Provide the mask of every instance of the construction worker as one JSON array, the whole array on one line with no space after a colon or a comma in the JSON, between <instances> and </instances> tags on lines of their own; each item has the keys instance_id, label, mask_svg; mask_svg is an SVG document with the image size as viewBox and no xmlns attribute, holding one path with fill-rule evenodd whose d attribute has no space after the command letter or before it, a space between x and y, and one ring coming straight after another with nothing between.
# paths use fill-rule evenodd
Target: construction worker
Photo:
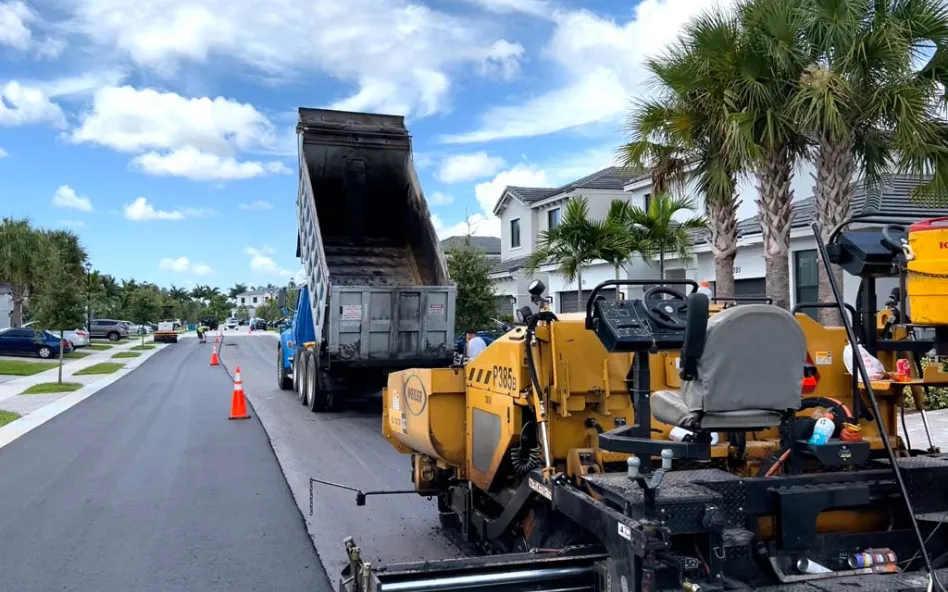
<instances>
[{"instance_id":1,"label":"construction worker","mask_svg":"<svg viewBox=\"0 0 948 592\"><path fill-rule=\"evenodd\" d=\"M487 345L483 338L480 337L475 330L471 329L466 332L466 358L469 363L471 361L485 349L486 349Z\"/></svg>"},{"instance_id":2,"label":"construction worker","mask_svg":"<svg viewBox=\"0 0 948 592\"><path fill-rule=\"evenodd\" d=\"M198 338L200 343L206 343L206 332L207 328L202 324L196 328Z\"/></svg>"}]
</instances>

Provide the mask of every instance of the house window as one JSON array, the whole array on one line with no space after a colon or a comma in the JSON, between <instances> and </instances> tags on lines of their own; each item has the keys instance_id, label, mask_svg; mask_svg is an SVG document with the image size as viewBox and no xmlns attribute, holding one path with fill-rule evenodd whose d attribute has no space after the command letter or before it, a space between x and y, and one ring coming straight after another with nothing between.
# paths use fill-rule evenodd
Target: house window
<instances>
[{"instance_id":1,"label":"house window","mask_svg":"<svg viewBox=\"0 0 948 592\"><path fill-rule=\"evenodd\" d=\"M520 218L511 220L510 225L510 244L511 248L518 248L521 246L520 227Z\"/></svg>"},{"instance_id":2,"label":"house window","mask_svg":"<svg viewBox=\"0 0 948 592\"><path fill-rule=\"evenodd\" d=\"M644 211L648 212L650 210L651 198L651 194L647 192L644 196Z\"/></svg>"},{"instance_id":3,"label":"house window","mask_svg":"<svg viewBox=\"0 0 948 592\"><path fill-rule=\"evenodd\" d=\"M246 299L245 297L241 297L240 299L240 303L242 304L246 304Z\"/></svg>"},{"instance_id":4,"label":"house window","mask_svg":"<svg viewBox=\"0 0 948 592\"><path fill-rule=\"evenodd\" d=\"M553 229L559 224L561 216L561 212L560 208L555 208L548 211L548 229Z\"/></svg>"},{"instance_id":5,"label":"house window","mask_svg":"<svg viewBox=\"0 0 948 592\"><path fill-rule=\"evenodd\" d=\"M252 300L253 304L257 304L258 299L255 295Z\"/></svg>"},{"instance_id":6,"label":"house window","mask_svg":"<svg viewBox=\"0 0 948 592\"><path fill-rule=\"evenodd\" d=\"M819 291L818 287L819 277L818 257L816 249L796 251L794 255L795 303L798 305L802 303L815 303L819 301ZM817 320L817 309L802 309L801 311Z\"/></svg>"}]
</instances>

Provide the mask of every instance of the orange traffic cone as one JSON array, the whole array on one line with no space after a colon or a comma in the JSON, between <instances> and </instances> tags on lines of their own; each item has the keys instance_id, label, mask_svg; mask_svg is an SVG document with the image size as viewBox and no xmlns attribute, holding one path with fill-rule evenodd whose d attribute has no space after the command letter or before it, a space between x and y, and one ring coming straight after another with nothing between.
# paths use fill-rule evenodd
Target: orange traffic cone
<instances>
[{"instance_id":1,"label":"orange traffic cone","mask_svg":"<svg viewBox=\"0 0 948 592\"><path fill-rule=\"evenodd\" d=\"M232 400L231 411L229 419L233 420L238 419L246 419L250 417L247 411L240 369L238 365L235 369L234 389L232 396Z\"/></svg>"},{"instance_id":2,"label":"orange traffic cone","mask_svg":"<svg viewBox=\"0 0 948 592\"><path fill-rule=\"evenodd\" d=\"M210 361L210 366L216 366L220 364L216 343L212 349L212 355Z\"/></svg>"},{"instance_id":3,"label":"orange traffic cone","mask_svg":"<svg viewBox=\"0 0 948 592\"><path fill-rule=\"evenodd\" d=\"M215 340L214 343L217 344L221 341L220 340L219 336L215 336Z\"/></svg>"},{"instance_id":4,"label":"orange traffic cone","mask_svg":"<svg viewBox=\"0 0 948 592\"><path fill-rule=\"evenodd\" d=\"M252 334L252 327L248 327L248 334Z\"/></svg>"}]
</instances>

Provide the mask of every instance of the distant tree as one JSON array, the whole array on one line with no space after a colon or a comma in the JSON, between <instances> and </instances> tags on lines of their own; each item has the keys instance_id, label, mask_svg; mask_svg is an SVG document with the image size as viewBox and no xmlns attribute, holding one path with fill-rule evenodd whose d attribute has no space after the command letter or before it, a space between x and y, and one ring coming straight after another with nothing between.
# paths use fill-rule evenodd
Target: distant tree
<instances>
[{"instance_id":1,"label":"distant tree","mask_svg":"<svg viewBox=\"0 0 948 592\"><path fill-rule=\"evenodd\" d=\"M160 299L160 295L155 289L144 287L140 287L131 294L129 303L128 312L131 320L139 324L143 324L155 322L162 312L162 304ZM144 331L141 335L142 345L144 345Z\"/></svg>"},{"instance_id":2,"label":"distant tree","mask_svg":"<svg viewBox=\"0 0 948 592\"><path fill-rule=\"evenodd\" d=\"M60 257L57 249L47 246L43 263L44 273L39 288L31 301L35 321L41 328L58 334L60 342L64 341L64 330L72 330L84 324L84 309L82 295L78 281ZM58 382L62 384L62 371L64 351L60 346L59 353L59 363Z\"/></svg>"},{"instance_id":3,"label":"distant tree","mask_svg":"<svg viewBox=\"0 0 948 592\"><path fill-rule=\"evenodd\" d=\"M269 322L274 321L280 318L281 314L278 303L274 300L269 300L255 309L255 316Z\"/></svg>"},{"instance_id":4,"label":"distant tree","mask_svg":"<svg viewBox=\"0 0 948 592\"><path fill-rule=\"evenodd\" d=\"M228 294L229 298L235 298L241 294L247 292L247 287L245 284L237 283L229 289Z\"/></svg>"},{"instance_id":5,"label":"distant tree","mask_svg":"<svg viewBox=\"0 0 948 592\"><path fill-rule=\"evenodd\" d=\"M465 239L449 249L447 261L450 275L457 287L455 310L456 325L462 330L479 330L487 327L495 313L492 284L489 277L490 263L485 253L474 245L469 234Z\"/></svg>"},{"instance_id":6,"label":"distant tree","mask_svg":"<svg viewBox=\"0 0 948 592\"><path fill-rule=\"evenodd\" d=\"M41 240L47 249L55 249L56 255L62 264L64 273L69 277L78 281L84 277L85 273L84 264L88 258L87 253L76 234L68 230L42 230L41 235ZM47 256L46 261L51 261Z\"/></svg>"},{"instance_id":7,"label":"distant tree","mask_svg":"<svg viewBox=\"0 0 948 592\"><path fill-rule=\"evenodd\" d=\"M298 304L300 292L300 288L293 288L287 290L286 306L291 312L297 309Z\"/></svg>"},{"instance_id":8,"label":"distant tree","mask_svg":"<svg viewBox=\"0 0 948 592\"><path fill-rule=\"evenodd\" d=\"M667 194L660 194L652 197L648 210L625 203L625 211L615 214L631 228L636 229L643 242L642 247L646 253L657 255L659 262L660 279L665 279L665 258L668 253L674 253L681 260L689 259L692 252L692 232L706 227L707 221L703 216L693 216L679 221L678 216L687 212L694 212L697 204L689 197L673 197Z\"/></svg>"},{"instance_id":9,"label":"distant tree","mask_svg":"<svg viewBox=\"0 0 948 592\"><path fill-rule=\"evenodd\" d=\"M189 292L185 289L172 285L168 291L168 295L171 299L182 302L185 302L191 298Z\"/></svg>"},{"instance_id":10,"label":"distant tree","mask_svg":"<svg viewBox=\"0 0 948 592\"><path fill-rule=\"evenodd\" d=\"M243 305L237 307L235 315L238 319L245 320L249 319L249 313L247 307Z\"/></svg>"},{"instance_id":11,"label":"distant tree","mask_svg":"<svg viewBox=\"0 0 948 592\"><path fill-rule=\"evenodd\" d=\"M226 297L220 294L214 294L209 299L208 304L208 308L210 308L219 320L223 321L228 317L233 307Z\"/></svg>"},{"instance_id":12,"label":"distant tree","mask_svg":"<svg viewBox=\"0 0 948 592\"><path fill-rule=\"evenodd\" d=\"M24 305L31 289L36 286L41 278L41 272L38 259L42 251L40 234L33 229L27 219L18 219L4 218L0 224L0 279L9 284L12 300L11 326L16 327L22 326L23 321Z\"/></svg>"}]
</instances>

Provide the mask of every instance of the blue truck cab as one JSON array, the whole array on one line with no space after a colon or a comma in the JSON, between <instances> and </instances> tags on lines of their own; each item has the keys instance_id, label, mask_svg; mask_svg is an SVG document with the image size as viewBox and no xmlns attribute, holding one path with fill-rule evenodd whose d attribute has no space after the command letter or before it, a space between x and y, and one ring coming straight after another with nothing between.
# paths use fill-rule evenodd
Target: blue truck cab
<instances>
[{"instance_id":1,"label":"blue truck cab","mask_svg":"<svg viewBox=\"0 0 948 592\"><path fill-rule=\"evenodd\" d=\"M294 365L296 351L304 344L316 341L314 326L309 298L308 288L304 285L300 289L296 311L291 318L288 328L281 332L278 353L277 367L278 371L278 387L284 390L293 389L295 380ZM302 385L295 385L298 390Z\"/></svg>"}]
</instances>

